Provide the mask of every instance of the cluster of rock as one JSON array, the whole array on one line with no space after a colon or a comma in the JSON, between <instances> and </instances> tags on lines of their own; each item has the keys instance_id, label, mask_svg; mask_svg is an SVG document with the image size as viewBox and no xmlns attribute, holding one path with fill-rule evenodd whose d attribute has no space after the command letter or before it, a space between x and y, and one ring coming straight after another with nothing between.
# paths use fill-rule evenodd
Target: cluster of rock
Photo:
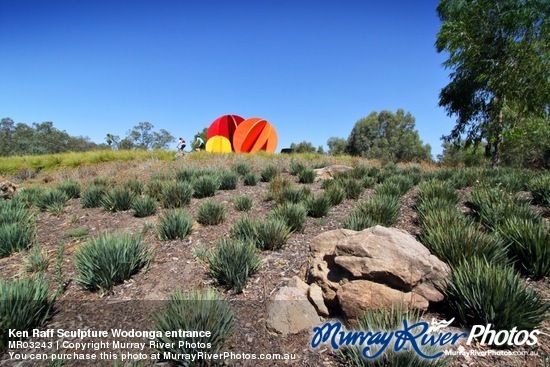
<instances>
[{"instance_id":1,"label":"cluster of rock","mask_svg":"<svg viewBox=\"0 0 550 367\"><path fill-rule=\"evenodd\" d=\"M408 307L426 309L430 302L438 302L443 300L443 296L438 289L450 273L450 267L433 255L411 235L399 229L376 226L359 232L345 229L340 229L326 232L314 238L310 244L310 252L304 277L305 282L296 276L288 285L277 292L268 307L268 328L283 334L299 332L319 323L319 316L343 316L348 319L354 319L363 314L367 309L388 307L400 303Z\"/></svg>"},{"instance_id":2,"label":"cluster of rock","mask_svg":"<svg viewBox=\"0 0 550 367\"><path fill-rule=\"evenodd\" d=\"M14 196L17 188L16 185L0 176L0 198L5 200L9 199Z\"/></svg>"}]
</instances>

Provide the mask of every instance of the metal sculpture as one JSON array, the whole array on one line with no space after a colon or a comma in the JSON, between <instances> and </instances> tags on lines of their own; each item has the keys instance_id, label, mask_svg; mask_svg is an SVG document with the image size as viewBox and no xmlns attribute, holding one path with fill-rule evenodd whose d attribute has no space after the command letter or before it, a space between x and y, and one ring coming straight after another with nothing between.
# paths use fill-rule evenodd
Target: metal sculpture
<instances>
[{"instance_id":1,"label":"metal sculpture","mask_svg":"<svg viewBox=\"0 0 550 367\"><path fill-rule=\"evenodd\" d=\"M208 129L207 136L206 150L210 152L227 153L233 151L240 153L253 153L262 150L272 153L276 150L278 139L275 129L269 122L261 118L250 118L246 120L239 116L235 115L224 115L215 120Z\"/></svg>"}]
</instances>

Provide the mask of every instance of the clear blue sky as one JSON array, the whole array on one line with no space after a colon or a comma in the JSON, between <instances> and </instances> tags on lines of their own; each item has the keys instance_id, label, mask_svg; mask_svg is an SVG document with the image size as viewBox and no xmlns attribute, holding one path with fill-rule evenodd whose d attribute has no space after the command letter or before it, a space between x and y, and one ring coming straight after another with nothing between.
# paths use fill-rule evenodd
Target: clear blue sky
<instances>
[{"instance_id":1,"label":"clear blue sky","mask_svg":"<svg viewBox=\"0 0 550 367\"><path fill-rule=\"evenodd\" d=\"M330 137L347 138L357 120L374 111L403 109L413 114L421 139L431 145L433 156L441 152L441 136L450 132L455 123L438 105L438 91L447 84L449 72L441 67L446 56L435 52L434 44L440 23L435 11L438 1L255 0L148 0L0 0L0 116L26 123L52 121L55 127L75 136L87 136L93 141L102 143L107 133L123 136L141 121L151 122L156 130L165 129L177 138L181 136L188 140L218 117L227 114L265 118L275 126L279 136L278 149L306 140L315 146L324 145Z\"/></svg>"}]
</instances>

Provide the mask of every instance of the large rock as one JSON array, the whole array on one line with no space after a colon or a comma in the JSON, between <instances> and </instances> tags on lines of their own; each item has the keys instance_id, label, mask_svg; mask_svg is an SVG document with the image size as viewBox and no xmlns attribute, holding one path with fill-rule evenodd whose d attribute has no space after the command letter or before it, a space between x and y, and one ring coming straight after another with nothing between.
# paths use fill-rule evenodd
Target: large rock
<instances>
[{"instance_id":1,"label":"large rock","mask_svg":"<svg viewBox=\"0 0 550 367\"><path fill-rule=\"evenodd\" d=\"M331 165L326 167L314 170L316 173L316 181L318 181L326 179L330 179L334 178L335 174L339 172L345 172L353 169L352 167L341 165Z\"/></svg>"},{"instance_id":2,"label":"large rock","mask_svg":"<svg viewBox=\"0 0 550 367\"><path fill-rule=\"evenodd\" d=\"M367 308L388 307L397 302L403 301L406 305L422 308L428 307L429 302L437 302L442 300L443 296L439 291L437 285L442 283L450 272L449 267L435 256L411 235L401 230L376 226L359 232L341 229L323 233L312 240L306 278L308 283L317 283L322 290L326 305L333 310L342 311L347 317L354 317Z\"/></svg>"},{"instance_id":3,"label":"large rock","mask_svg":"<svg viewBox=\"0 0 550 367\"><path fill-rule=\"evenodd\" d=\"M304 330L310 330L321 321L314 307L300 289L292 287L282 287L277 291L269 302L267 308L267 328L284 336L298 333Z\"/></svg>"},{"instance_id":4,"label":"large rock","mask_svg":"<svg viewBox=\"0 0 550 367\"><path fill-rule=\"evenodd\" d=\"M0 177L0 198L5 200L9 199L15 195L17 189L16 185L6 179L2 177Z\"/></svg>"}]
</instances>

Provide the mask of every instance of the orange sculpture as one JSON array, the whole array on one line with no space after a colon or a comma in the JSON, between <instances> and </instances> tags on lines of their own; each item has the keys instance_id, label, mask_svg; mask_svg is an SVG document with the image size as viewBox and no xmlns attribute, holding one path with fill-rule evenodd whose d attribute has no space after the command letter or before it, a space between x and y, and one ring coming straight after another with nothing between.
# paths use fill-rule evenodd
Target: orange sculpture
<instances>
[{"instance_id":1,"label":"orange sculpture","mask_svg":"<svg viewBox=\"0 0 550 367\"><path fill-rule=\"evenodd\" d=\"M276 150L278 139L275 129L269 122L261 118L250 118L246 120L239 116L235 115L224 115L215 120L210 126L207 132L207 141L205 149L209 152L214 152L225 153L233 151L241 153L253 153L262 150L272 153Z\"/></svg>"}]
</instances>

